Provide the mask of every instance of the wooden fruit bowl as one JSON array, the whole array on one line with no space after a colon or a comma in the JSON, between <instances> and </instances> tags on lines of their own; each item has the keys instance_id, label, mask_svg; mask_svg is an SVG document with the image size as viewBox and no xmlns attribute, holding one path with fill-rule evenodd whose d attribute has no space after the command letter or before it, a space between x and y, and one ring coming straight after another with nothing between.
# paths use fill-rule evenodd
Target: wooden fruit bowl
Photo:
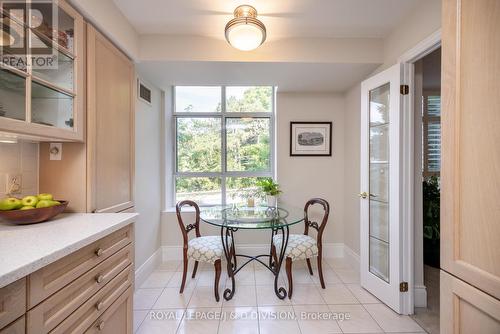
<instances>
[{"instance_id":1,"label":"wooden fruit bowl","mask_svg":"<svg viewBox=\"0 0 500 334\"><path fill-rule=\"evenodd\" d=\"M65 210L69 203L68 201L58 201L62 204L54 206L45 208L38 208L27 210L0 211L0 220L10 223L15 224L21 225L39 223L46 221L56 216L61 213Z\"/></svg>"}]
</instances>

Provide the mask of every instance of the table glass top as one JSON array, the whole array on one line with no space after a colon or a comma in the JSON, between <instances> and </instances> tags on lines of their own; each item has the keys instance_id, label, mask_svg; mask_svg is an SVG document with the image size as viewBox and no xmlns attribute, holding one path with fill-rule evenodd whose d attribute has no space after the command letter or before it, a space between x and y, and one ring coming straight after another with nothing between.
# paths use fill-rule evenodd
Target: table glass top
<instances>
[{"instance_id":1,"label":"table glass top","mask_svg":"<svg viewBox=\"0 0 500 334\"><path fill-rule=\"evenodd\" d=\"M284 205L279 205L275 208L264 206L249 207L239 206L222 206L200 207L200 216L201 220L213 225L243 229L267 229L276 228L293 225L303 221L305 217L303 209Z\"/></svg>"}]
</instances>

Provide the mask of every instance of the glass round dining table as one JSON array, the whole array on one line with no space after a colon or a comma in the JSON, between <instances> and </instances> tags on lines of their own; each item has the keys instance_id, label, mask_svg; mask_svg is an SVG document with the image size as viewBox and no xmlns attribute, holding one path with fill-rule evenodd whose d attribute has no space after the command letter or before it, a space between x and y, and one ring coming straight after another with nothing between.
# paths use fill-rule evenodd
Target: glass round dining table
<instances>
[{"instance_id":1,"label":"glass round dining table","mask_svg":"<svg viewBox=\"0 0 500 334\"><path fill-rule=\"evenodd\" d=\"M226 300L230 300L234 295L236 287L235 282L235 275L250 262L254 261L258 262L272 272L274 276L274 291L278 298L283 299L287 296L286 288L279 286L279 272L284 259L285 251L288 243L289 231L289 226L302 222L305 218L305 214L303 209L285 205L278 205L278 207L258 206L253 207L231 206L222 206L200 207L200 219L204 222L219 227L221 239L227 264L227 268L228 274L231 280L231 286L226 289L223 295ZM254 256L235 252L235 242L234 233L240 230L264 230L266 229L270 230L270 240L269 253ZM273 237L280 235L284 242L281 243L280 249L276 249L273 254ZM237 259L238 257L246 259L239 267Z\"/></svg>"}]
</instances>

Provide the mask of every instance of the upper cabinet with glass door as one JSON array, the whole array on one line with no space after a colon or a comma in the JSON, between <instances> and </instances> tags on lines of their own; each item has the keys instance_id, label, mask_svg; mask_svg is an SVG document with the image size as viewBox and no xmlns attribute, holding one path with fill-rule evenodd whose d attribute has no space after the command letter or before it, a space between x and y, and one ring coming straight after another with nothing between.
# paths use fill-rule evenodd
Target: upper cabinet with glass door
<instances>
[{"instance_id":1,"label":"upper cabinet with glass door","mask_svg":"<svg viewBox=\"0 0 500 334\"><path fill-rule=\"evenodd\" d=\"M84 21L82 16L63 0L53 1L16 1L2 1L0 9L1 21L0 58L0 132L7 132L39 138L40 141L48 140L83 141L84 127L84 64L85 60L84 39Z\"/></svg>"}]
</instances>

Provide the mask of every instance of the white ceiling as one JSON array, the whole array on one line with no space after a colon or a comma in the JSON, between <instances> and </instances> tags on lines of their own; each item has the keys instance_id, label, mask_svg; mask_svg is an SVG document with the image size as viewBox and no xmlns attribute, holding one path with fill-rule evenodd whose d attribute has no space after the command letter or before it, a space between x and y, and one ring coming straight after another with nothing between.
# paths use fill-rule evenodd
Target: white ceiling
<instances>
[{"instance_id":1,"label":"white ceiling","mask_svg":"<svg viewBox=\"0 0 500 334\"><path fill-rule=\"evenodd\" d=\"M295 92L344 92L370 74L378 66L374 64L322 64L300 63L236 62L142 62L137 65L140 74L160 88L165 89L172 85L273 85L278 86L278 91Z\"/></svg>"},{"instance_id":2,"label":"white ceiling","mask_svg":"<svg viewBox=\"0 0 500 334\"><path fill-rule=\"evenodd\" d=\"M383 38L405 18L418 4L418 0L260 0L113 0L139 34L197 35L223 39L225 24L231 19L234 8L245 3L255 6L259 14L259 18L267 27L269 40L302 37L329 38L344 37L348 38L367 37Z\"/></svg>"}]
</instances>

